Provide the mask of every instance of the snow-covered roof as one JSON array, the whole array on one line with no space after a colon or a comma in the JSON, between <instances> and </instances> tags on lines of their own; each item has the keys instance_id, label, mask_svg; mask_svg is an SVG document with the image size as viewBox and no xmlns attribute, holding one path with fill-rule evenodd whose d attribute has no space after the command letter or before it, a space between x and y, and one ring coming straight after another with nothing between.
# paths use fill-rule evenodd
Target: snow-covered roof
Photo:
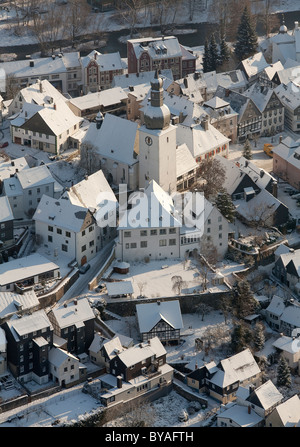
<instances>
[{"instance_id":1,"label":"snow-covered roof","mask_svg":"<svg viewBox=\"0 0 300 447\"><path fill-rule=\"evenodd\" d=\"M186 143L194 158L201 156L212 150L223 146L224 145L229 143L230 139L224 135L208 122L208 130L205 130L202 124L195 124L189 127L182 124L178 124L177 129L177 138L178 144Z\"/></svg>"},{"instance_id":2,"label":"snow-covered roof","mask_svg":"<svg viewBox=\"0 0 300 447\"><path fill-rule=\"evenodd\" d=\"M283 298L276 295L274 295L269 305L266 310L268 312L273 314L277 316L281 316L285 308L285 306Z\"/></svg>"},{"instance_id":3,"label":"snow-covered roof","mask_svg":"<svg viewBox=\"0 0 300 447\"><path fill-rule=\"evenodd\" d=\"M82 122L82 118L75 115L71 110L67 104L63 100L59 100L51 107L43 108L36 113L40 117L56 136L58 136L67 131L71 129L73 130L74 126ZM27 122L23 125L31 127ZM35 120L35 114L31 119L31 120Z\"/></svg>"},{"instance_id":4,"label":"snow-covered roof","mask_svg":"<svg viewBox=\"0 0 300 447\"><path fill-rule=\"evenodd\" d=\"M286 306L280 318L282 322L286 323L289 325L296 327L300 327L300 307L291 305L287 305L289 306Z\"/></svg>"},{"instance_id":5,"label":"snow-covered roof","mask_svg":"<svg viewBox=\"0 0 300 447\"><path fill-rule=\"evenodd\" d=\"M71 353L59 348L53 347L49 352L49 357L48 357L50 364L57 367L58 368L71 358L74 362L79 362L78 358L71 354Z\"/></svg>"},{"instance_id":6,"label":"snow-covered roof","mask_svg":"<svg viewBox=\"0 0 300 447\"><path fill-rule=\"evenodd\" d=\"M251 221L259 220L261 218L266 221L267 221L280 206L286 206L265 189L262 189L259 193L254 196L251 200L247 201L243 200L239 200L235 202L236 209L238 214L244 217L246 220Z\"/></svg>"},{"instance_id":7,"label":"snow-covered roof","mask_svg":"<svg viewBox=\"0 0 300 447\"><path fill-rule=\"evenodd\" d=\"M180 305L178 300L174 300L172 301L159 301L152 303L140 304L136 305L136 309L139 327L141 333L146 333L152 330L157 323L161 320L163 320L174 329L183 329L183 323L181 313Z\"/></svg>"},{"instance_id":8,"label":"snow-covered roof","mask_svg":"<svg viewBox=\"0 0 300 447\"><path fill-rule=\"evenodd\" d=\"M0 352L2 353L6 352L7 343L6 336L4 329L3 330L0 326Z\"/></svg>"},{"instance_id":9,"label":"snow-covered roof","mask_svg":"<svg viewBox=\"0 0 300 447\"><path fill-rule=\"evenodd\" d=\"M84 298L74 300L59 304L53 308L52 308L51 312L54 316L57 323L61 329L67 327L74 325L77 326L81 326L85 321L94 319L95 317L93 311L90 306L88 300Z\"/></svg>"},{"instance_id":10,"label":"snow-covered roof","mask_svg":"<svg viewBox=\"0 0 300 447\"><path fill-rule=\"evenodd\" d=\"M228 72L224 72L216 73L216 77L217 85L219 85L227 89L233 89L231 90L240 89L244 89L247 85L247 81L244 72L241 70L237 69Z\"/></svg>"},{"instance_id":11,"label":"snow-covered roof","mask_svg":"<svg viewBox=\"0 0 300 447\"><path fill-rule=\"evenodd\" d=\"M98 210L102 206L104 199L108 200L115 203L117 202L115 195L112 190L104 175L102 169L97 171L71 187L67 191L66 190L62 196L63 197L67 196L72 204L90 209Z\"/></svg>"},{"instance_id":12,"label":"snow-covered roof","mask_svg":"<svg viewBox=\"0 0 300 447\"><path fill-rule=\"evenodd\" d=\"M274 63L269 65L269 66L264 69L264 71L270 81L271 81L275 74L284 68L281 62L282 61L278 61Z\"/></svg>"},{"instance_id":13,"label":"snow-covered roof","mask_svg":"<svg viewBox=\"0 0 300 447\"><path fill-rule=\"evenodd\" d=\"M23 190L53 183L56 181L52 176L50 171L45 164L41 166L33 167L34 168L26 169L22 170L16 174L19 181Z\"/></svg>"},{"instance_id":14,"label":"snow-covered roof","mask_svg":"<svg viewBox=\"0 0 300 447\"><path fill-rule=\"evenodd\" d=\"M91 60L96 60L100 70L100 72L121 70L124 69L124 65L120 56L120 52L109 53L103 54L95 50L94 50L86 56L81 58L81 62L83 67L87 67Z\"/></svg>"},{"instance_id":15,"label":"snow-covered roof","mask_svg":"<svg viewBox=\"0 0 300 447\"><path fill-rule=\"evenodd\" d=\"M299 340L296 340L292 337L291 337L283 335L277 339L272 345L276 348L289 353L294 354L300 351L300 345Z\"/></svg>"},{"instance_id":16,"label":"snow-covered roof","mask_svg":"<svg viewBox=\"0 0 300 447\"><path fill-rule=\"evenodd\" d=\"M39 275L46 272L59 269L58 265L48 260L48 259L37 253L36 253L20 258L14 259L6 263L0 264L0 285L2 286L8 284L14 283L30 277Z\"/></svg>"},{"instance_id":17,"label":"snow-covered roof","mask_svg":"<svg viewBox=\"0 0 300 447\"><path fill-rule=\"evenodd\" d=\"M248 78L252 78L251 77L256 75L262 71L270 65L266 62L266 61L264 56L262 52L259 52L242 61L241 64Z\"/></svg>"},{"instance_id":18,"label":"snow-covered roof","mask_svg":"<svg viewBox=\"0 0 300 447\"><path fill-rule=\"evenodd\" d=\"M114 88L107 89L100 92L91 93L81 96L70 99L69 102L77 108L82 111L88 109L98 108L105 107L109 107L110 105L114 105L127 100L127 95L123 88L119 87L112 87Z\"/></svg>"},{"instance_id":19,"label":"snow-covered roof","mask_svg":"<svg viewBox=\"0 0 300 447\"><path fill-rule=\"evenodd\" d=\"M39 306L39 301L34 291L29 289L22 294L18 294L14 292L0 292L0 318L3 318L8 315L15 313L20 309L24 310L33 308Z\"/></svg>"},{"instance_id":20,"label":"snow-covered roof","mask_svg":"<svg viewBox=\"0 0 300 447\"><path fill-rule=\"evenodd\" d=\"M122 345L119 337L114 337L110 340L106 341L103 343L103 347L109 359L111 359L117 355L118 354L125 350L125 349Z\"/></svg>"},{"instance_id":21,"label":"snow-covered roof","mask_svg":"<svg viewBox=\"0 0 300 447\"><path fill-rule=\"evenodd\" d=\"M121 352L118 356L121 361L128 367L132 366L148 358L154 357L159 357L166 354L166 350L165 349L158 337L154 337L144 343L140 343Z\"/></svg>"},{"instance_id":22,"label":"snow-covered roof","mask_svg":"<svg viewBox=\"0 0 300 447\"><path fill-rule=\"evenodd\" d=\"M160 59L164 58L180 57L182 54L182 50L177 38L173 36L164 36L163 38L161 37L156 38L150 37L141 38L128 40L133 46L134 51L137 58L145 51L147 51L152 59Z\"/></svg>"},{"instance_id":23,"label":"snow-covered roof","mask_svg":"<svg viewBox=\"0 0 300 447\"><path fill-rule=\"evenodd\" d=\"M283 396L270 379L264 383L252 392L246 400L259 406L265 410L267 410L282 401Z\"/></svg>"},{"instance_id":24,"label":"snow-covered roof","mask_svg":"<svg viewBox=\"0 0 300 447\"><path fill-rule=\"evenodd\" d=\"M256 164L242 156L236 162L241 171L242 171L248 175L252 180L260 189L264 189L268 186L271 181L276 182L276 179L268 172L264 169L257 166Z\"/></svg>"},{"instance_id":25,"label":"snow-covered roof","mask_svg":"<svg viewBox=\"0 0 300 447\"><path fill-rule=\"evenodd\" d=\"M261 372L259 367L256 362L249 348L248 348L226 359L221 360L219 365L220 371L212 377L211 381L223 387L225 387L237 381L242 382L252 377ZM223 371L223 375L221 374Z\"/></svg>"},{"instance_id":26,"label":"snow-covered roof","mask_svg":"<svg viewBox=\"0 0 300 447\"><path fill-rule=\"evenodd\" d=\"M2 181L6 178L10 178L11 175L15 174L16 170L20 171L24 169L29 169L29 166L25 158L26 157L19 157L21 158L13 159L8 161L4 161L0 163L0 180L3 180Z\"/></svg>"},{"instance_id":27,"label":"snow-covered roof","mask_svg":"<svg viewBox=\"0 0 300 447\"><path fill-rule=\"evenodd\" d=\"M170 227L181 227L181 222L178 216L171 196L167 193L152 179L146 189L132 194L129 201L132 205L132 208L126 211L120 215L119 225L119 229L149 228ZM136 221L136 209L138 209L140 214L138 222Z\"/></svg>"},{"instance_id":28,"label":"snow-covered roof","mask_svg":"<svg viewBox=\"0 0 300 447\"><path fill-rule=\"evenodd\" d=\"M119 281L115 282L106 282L107 293L110 297L111 296L126 294L132 294L134 290L131 281Z\"/></svg>"},{"instance_id":29,"label":"snow-covered roof","mask_svg":"<svg viewBox=\"0 0 300 447\"><path fill-rule=\"evenodd\" d=\"M150 84L154 77L156 71L144 71L146 72L134 73L128 73L121 75L115 75L112 81L112 87L120 87L124 89L128 89L131 85L132 86L137 89L140 85L147 86L149 90ZM164 81L164 88L166 79L173 80L173 74L171 69L160 70L160 76Z\"/></svg>"},{"instance_id":30,"label":"snow-covered roof","mask_svg":"<svg viewBox=\"0 0 300 447\"><path fill-rule=\"evenodd\" d=\"M54 58L50 57L21 60L6 62L1 63L1 66L5 71L7 75L14 75L18 78L32 77L37 76L62 73L65 73L70 64L74 67L80 68L79 55L78 51L77 53L66 54L62 57L58 57L58 56ZM29 63L33 60L33 66Z\"/></svg>"},{"instance_id":31,"label":"snow-covered roof","mask_svg":"<svg viewBox=\"0 0 300 447\"><path fill-rule=\"evenodd\" d=\"M247 90L243 92L244 95L252 99L252 100L258 109L262 112L264 112L264 111L273 95L273 93L276 97L276 94L273 89L267 86L260 85L259 83L255 83Z\"/></svg>"},{"instance_id":32,"label":"snow-covered roof","mask_svg":"<svg viewBox=\"0 0 300 447\"><path fill-rule=\"evenodd\" d=\"M205 104L202 104L211 108L216 109L226 107L230 104L228 102L223 100L224 99L217 97L219 96L214 96L209 100L203 103Z\"/></svg>"},{"instance_id":33,"label":"snow-covered roof","mask_svg":"<svg viewBox=\"0 0 300 447\"><path fill-rule=\"evenodd\" d=\"M281 420L284 427L294 427L299 423L300 419L300 402L299 398L297 394L294 395L294 396L277 406L274 411L276 412Z\"/></svg>"},{"instance_id":34,"label":"snow-covered roof","mask_svg":"<svg viewBox=\"0 0 300 447\"><path fill-rule=\"evenodd\" d=\"M68 198L55 199L46 195L43 195L38 205L34 215L33 220L76 232L81 231L87 217L89 210L85 207L76 205L71 203Z\"/></svg>"},{"instance_id":35,"label":"snow-covered roof","mask_svg":"<svg viewBox=\"0 0 300 447\"><path fill-rule=\"evenodd\" d=\"M299 96L300 89L299 82L296 82L296 80L292 80L286 84L281 84L277 87L274 90L277 95L284 106L285 107L289 109L294 110L300 106L300 94Z\"/></svg>"},{"instance_id":36,"label":"snow-covered roof","mask_svg":"<svg viewBox=\"0 0 300 447\"><path fill-rule=\"evenodd\" d=\"M53 331L53 328L44 310L38 310L29 315L24 315L20 318L14 315L7 323L16 341L19 341L24 335L35 332L40 331L43 329L48 328Z\"/></svg>"},{"instance_id":37,"label":"snow-covered roof","mask_svg":"<svg viewBox=\"0 0 300 447\"><path fill-rule=\"evenodd\" d=\"M299 153L300 149L300 140L295 141L293 140L289 137L285 138L280 144L276 146L272 149L274 154L285 160L286 163L291 165L300 170L300 158L299 160L300 155ZM299 157L295 156L295 153L299 155Z\"/></svg>"},{"instance_id":38,"label":"snow-covered roof","mask_svg":"<svg viewBox=\"0 0 300 447\"><path fill-rule=\"evenodd\" d=\"M7 196L3 196L1 197L0 198L0 220L1 224L3 222L9 221L14 219L14 216L11 208L10 203Z\"/></svg>"},{"instance_id":39,"label":"snow-covered roof","mask_svg":"<svg viewBox=\"0 0 300 447\"><path fill-rule=\"evenodd\" d=\"M82 140L82 145L90 143L95 147L96 152L102 156L112 160L130 165L134 164L138 161L134 151L137 134L138 124L111 114L106 112L101 128L97 129L96 123L91 123L87 131L85 136ZM115 132L117 128L119 132Z\"/></svg>"},{"instance_id":40,"label":"snow-covered roof","mask_svg":"<svg viewBox=\"0 0 300 447\"><path fill-rule=\"evenodd\" d=\"M292 61L294 65L287 67L285 63L285 68L283 68L277 72L278 77L280 82L280 84L284 84L286 85L291 81L298 78L300 71L300 63L295 61Z\"/></svg>"},{"instance_id":41,"label":"snow-covered roof","mask_svg":"<svg viewBox=\"0 0 300 447\"><path fill-rule=\"evenodd\" d=\"M224 407L224 409L218 413L218 418L222 418L229 419L234 422L237 426L242 427L251 427L259 425L264 419L253 411L249 412L247 407L233 403L231 403Z\"/></svg>"},{"instance_id":42,"label":"snow-covered roof","mask_svg":"<svg viewBox=\"0 0 300 447\"><path fill-rule=\"evenodd\" d=\"M195 160L190 151L185 143L184 143L180 145L179 144L176 150L176 174L177 178L187 173L196 169L197 169L198 165Z\"/></svg>"},{"instance_id":43,"label":"snow-covered roof","mask_svg":"<svg viewBox=\"0 0 300 447\"><path fill-rule=\"evenodd\" d=\"M15 97L17 100L20 94L25 102L39 105L45 107L49 106L58 100L66 101L66 98L47 80L40 80L38 79L35 83L28 86L20 90L20 91Z\"/></svg>"},{"instance_id":44,"label":"snow-covered roof","mask_svg":"<svg viewBox=\"0 0 300 447\"><path fill-rule=\"evenodd\" d=\"M108 341L108 339L102 336L100 333L96 332L94 335L93 341L92 342L88 349L89 349L90 352L98 353L102 347L104 343L104 342Z\"/></svg>"}]
</instances>

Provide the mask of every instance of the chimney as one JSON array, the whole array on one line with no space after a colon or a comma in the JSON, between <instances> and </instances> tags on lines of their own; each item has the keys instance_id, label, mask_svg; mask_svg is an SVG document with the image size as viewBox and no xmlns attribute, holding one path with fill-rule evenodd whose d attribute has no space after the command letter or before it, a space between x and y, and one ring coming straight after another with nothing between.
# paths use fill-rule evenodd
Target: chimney
<instances>
[{"instance_id":1,"label":"chimney","mask_svg":"<svg viewBox=\"0 0 300 447\"><path fill-rule=\"evenodd\" d=\"M77 299L74 299L74 304L77 305L78 303Z\"/></svg>"},{"instance_id":2,"label":"chimney","mask_svg":"<svg viewBox=\"0 0 300 447\"><path fill-rule=\"evenodd\" d=\"M203 118L203 119L201 124L205 131L208 131L208 118L207 117Z\"/></svg>"},{"instance_id":3,"label":"chimney","mask_svg":"<svg viewBox=\"0 0 300 447\"><path fill-rule=\"evenodd\" d=\"M278 185L276 181L275 180L272 184L272 194L276 199L278 195Z\"/></svg>"},{"instance_id":4,"label":"chimney","mask_svg":"<svg viewBox=\"0 0 300 447\"><path fill-rule=\"evenodd\" d=\"M248 409L248 414L251 414L251 406L249 404Z\"/></svg>"},{"instance_id":5,"label":"chimney","mask_svg":"<svg viewBox=\"0 0 300 447\"><path fill-rule=\"evenodd\" d=\"M122 377L121 376L117 376L117 386L118 388L122 388Z\"/></svg>"},{"instance_id":6,"label":"chimney","mask_svg":"<svg viewBox=\"0 0 300 447\"><path fill-rule=\"evenodd\" d=\"M160 305L160 301L157 301L157 305Z\"/></svg>"},{"instance_id":7,"label":"chimney","mask_svg":"<svg viewBox=\"0 0 300 447\"><path fill-rule=\"evenodd\" d=\"M95 50L94 55L94 60L98 59L97 58L97 54Z\"/></svg>"},{"instance_id":8,"label":"chimney","mask_svg":"<svg viewBox=\"0 0 300 447\"><path fill-rule=\"evenodd\" d=\"M34 61L32 60L31 59L29 63L30 67L34 67Z\"/></svg>"},{"instance_id":9,"label":"chimney","mask_svg":"<svg viewBox=\"0 0 300 447\"><path fill-rule=\"evenodd\" d=\"M279 136L279 143L281 143L283 138L282 136Z\"/></svg>"},{"instance_id":10,"label":"chimney","mask_svg":"<svg viewBox=\"0 0 300 447\"><path fill-rule=\"evenodd\" d=\"M56 104L54 102L53 107L55 111L56 109Z\"/></svg>"},{"instance_id":11,"label":"chimney","mask_svg":"<svg viewBox=\"0 0 300 447\"><path fill-rule=\"evenodd\" d=\"M96 128L99 129L100 129L103 122L103 116L101 112L99 111L96 117Z\"/></svg>"},{"instance_id":12,"label":"chimney","mask_svg":"<svg viewBox=\"0 0 300 447\"><path fill-rule=\"evenodd\" d=\"M40 91L42 94L43 90L43 87L41 79L39 82Z\"/></svg>"},{"instance_id":13,"label":"chimney","mask_svg":"<svg viewBox=\"0 0 300 447\"><path fill-rule=\"evenodd\" d=\"M295 28L295 30L298 30L299 28L299 22L297 21L294 22Z\"/></svg>"}]
</instances>

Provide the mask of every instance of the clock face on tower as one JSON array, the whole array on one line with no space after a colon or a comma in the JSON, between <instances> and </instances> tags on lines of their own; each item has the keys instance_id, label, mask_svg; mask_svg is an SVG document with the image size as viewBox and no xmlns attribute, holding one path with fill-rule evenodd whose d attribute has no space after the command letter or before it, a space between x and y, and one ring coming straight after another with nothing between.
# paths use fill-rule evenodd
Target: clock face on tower
<instances>
[{"instance_id":1,"label":"clock face on tower","mask_svg":"<svg viewBox=\"0 0 300 447\"><path fill-rule=\"evenodd\" d=\"M145 141L148 146L152 145L152 138L150 136L146 136L145 139Z\"/></svg>"}]
</instances>

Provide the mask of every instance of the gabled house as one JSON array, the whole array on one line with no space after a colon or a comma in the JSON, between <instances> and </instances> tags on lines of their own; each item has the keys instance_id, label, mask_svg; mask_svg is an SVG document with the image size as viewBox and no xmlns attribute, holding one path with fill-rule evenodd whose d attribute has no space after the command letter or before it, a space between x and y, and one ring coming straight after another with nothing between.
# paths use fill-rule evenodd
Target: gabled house
<instances>
[{"instance_id":1,"label":"gabled house","mask_svg":"<svg viewBox=\"0 0 300 447\"><path fill-rule=\"evenodd\" d=\"M264 420L257 413L246 407L230 402L219 410L217 414L217 427L238 427L242 428L259 427L263 426Z\"/></svg>"},{"instance_id":2,"label":"gabled house","mask_svg":"<svg viewBox=\"0 0 300 447\"><path fill-rule=\"evenodd\" d=\"M274 409L278 405L283 401L284 397L276 387L270 379L257 388L250 386L247 388L239 387L239 388L236 394L236 400L237 404L247 407L265 420L265 419Z\"/></svg>"},{"instance_id":3,"label":"gabled house","mask_svg":"<svg viewBox=\"0 0 300 447\"><path fill-rule=\"evenodd\" d=\"M299 398L297 394L288 399L284 402L278 405L273 411L266 419L266 427L299 427L300 423L300 402Z\"/></svg>"},{"instance_id":4,"label":"gabled house","mask_svg":"<svg viewBox=\"0 0 300 447\"><path fill-rule=\"evenodd\" d=\"M178 42L177 37L171 36L164 36L155 38L151 37L145 37L134 39L128 39L127 44L128 73L138 73L146 71L152 71L157 68L164 69L171 69L175 80L180 79L190 73L194 73L196 68L196 56L194 55Z\"/></svg>"},{"instance_id":5,"label":"gabled house","mask_svg":"<svg viewBox=\"0 0 300 447\"><path fill-rule=\"evenodd\" d=\"M98 226L99 235L97 235L97 242L96 246L102 247L116 236L117 216L118 203L116 197L104 175L102 169L89 176L85 176L84 180L81 181L67 189L62 195L60 199L68 198L73 205L84 207L92 212ZM100 243L99 246L98 239Z\"/></svg>"},{"instance_id":6,"label":"gabled house","mask_svg":"<svg viewBox=\"0 0 300 447\"><path fill-rule=\"evenodd\" d=\"M4 376L7 372L7 343L5 331L0 327L0 376Z\"/></svg>"},{"instance_id":7,"label":"gabled house","mask_svg":"<svg viewBox=\"0 0 300 447\"><path fill-rule=\"evenodd\" d=\"M93 49L87 56L81 57L82 75L82 88L83 94L93 93L110 88L115 75L123 75L125 66L118 52L103 54Z\"/></svg>"},{"instance_id":8,"label":"gabled house","mask_svg":"<svg viewBox=\"0 0 300 447\"><path fill-rule=\"evenodd\" d=\"M180 330L183 329L183 325L179 300L171 301L159 301L156 302L136 305L136 315L139 329L142 341L144 342L154 337L158 337L162 343L168 345L179 344L180 340Z\"/></svg>"},{"instance_id":9,"label":"gabled house","mask_svg":"<svg viewBox=\"0 0 300 447\"><path fill-rule=\"evenodd\" d=\"M255 82L259 77L260 75L269 65L266 61L264 56L262 52L259 52L245 59L240 62L237 68L238 69L242 70L244 72L248 82L249 83Z\"/></svg>"},{"instance_id":10,"label":"gabled house","mask_svg":"<svg viewBox=\"0 0 300 447\"><path fill-rule=\"evenodd\" d=\"M294 336L290 337L283 335L281 335L272 345L278 353L284 357L288 363L289 367L294 373L297 372L299 376L299 373L300 347L299 338Z\"/></svg>"},{"instance_id":11,"label":"gabled house","mask_svg":"<svg viewBox=\"0 0 300 447\"><path fill-rule=\"evenodd\" d=\"M261 371L254 358L250 350L248 348L243 351L219 362L218 364L212 362L197 369L187 375L187 384L193 388L199 389L199 392L204 391L212 397L225 404L236 399L236 394L239 386L244 386L243 387L251 385L258 386L261 382Z\"/></svg>"},{"instance_id":12,"label":"gabled house","mask_svg":"<svg viewBox=\"0 0 300 447\"><path fill-rule=\"evenodd\" d=\"M52 347L49 352L49 379L54 381L55 384L64 387L69 387L77 383L86 376L86 369L83 364L80 363L79 359L70 353L60 348Z\"/></svg>"},{"instance_id":13,"label":"gabled house","mask_svg":"<svg viewBox=\"0 0 300 447\"><path fill-rule=\"evenodd\" d=\"M88 349L92 342L94 335L94 326L95 316L86 298L79 299L76 299L68 303L63 303L56 306L48 313L48 317L52 324L55 335L64 339L67 340L67 351L77 356L88 352Z\"/></svg>"},{"instance_id":14,"label":"gabled house","mask_svg":"<svg viewBox=\"0 0 300 447\"><path fill-rule=\"evenodd\" d=\"M83 119L74 114L63 99L57 99L55 103L54 100L50 105L46 107L35 105L36 111L32 110L31 116L21 112L15 119L11 120L11 138L14 143L23 145L25 144L35 149L43 150L43 151L58 155L65 150L70 149L70 139L78 130ZM28 103L24 108L30 106L34 106Z\"/></svg>"},{"instance_id":15,"label":"gabled house","mask_svg":"<svg viewBox=\"0 0 300 447\"><path fill-rule=\"evenodd\" d=\"M216 96L207 101L203 103L204 110L208 113L210 122L213 126L223 134L230 139L231 143L236 143L237 139L237 122L238 114L233 110L228 102Z\"/></svg>"},{"instance_id":16,"label":"gabled house","mask_svg":"<svg viewBox=\"0 0 300 447\"><path fill-rule=\"evenodd\" d=\"M53 340L53 327L44 310L40 310L28 315L25 315L20 318L16 316L5 322L2 327L5 332L7 340L7 360L9 368L12 373L21 383L33 380L40 384L48 383L49 365L49 352L51 348Z\"/></svg>"},{"instance_id":17,"label":"gabled house","mask_svg":"<svg viewBox=\"0 0 300 447\"><path fill-rule=\"evenodd\" d=\"M135 190L138 185L138 124L116 116L106 112L103 122L90 123L85 136L82 140L80 152L80 156L83 163L89 170L91 174L101 168L110 185L118 185L122 183L126 183L129 190Z\"/></svg>"},{"instance_id":18,"label":"gabled house","mask_svg":"<svg viewBox=\"0 0 300 447\"><path fill-rule=\"evenodd\" d=\"M250 88L243 93L244 95L249 97L260 111L262 115L262 125L260 134L262 137L274 135L284 130L284 113L285 109L281 101L273 88L269 86L263 85L259 82L254 83Z\"/></svg>"},{"instance_id":19,"label":"gabled house","mask_svg":"<svg viewBox=\"0 0 300 447\"><path fill-rule=\"evenodd\" d=\"M4 323L4 321L10 318L14 315L18 314L24 314L38 310L40 307L40 303L33 289L30 289L21 294L15 292L7 291L0 292L0 324Z\"/></svg>"},{"instance_id":20,"label":"gabled house","mask_svg":"<svg viewBox=\"0 0 300 447\"><path fill-rule=\"evenodd\" d=\"M59 199L55 199L44 195L39 204L33 217L35 222L36 234L39 243L42 249L47 249L47 251L55 256L62 255L71 261L76 260L79 265L83 265L92 259L101 248L100 231L93 213L88 208L71 203L67 197Z\"/></svg>"},{"instance_id":21,"label":"gabled house","mask_svg":"<svg viewBox=\"0 0 300 447\"><path fill-rule=\"evenodd\" d=\"M239 93L225 88L219 85L215 93L215 95L228 102L233 110L238 113L237 128L237 132L238 142L242 142L249 138L249 139L260 136L262 127L262 113L250 97L246 96L243 91L243 93Z\"/></svg>"},{"instance_id":22,"label":"gabled house","mask_svg":"<svg viewBox=\"0 0 300 447\"><path fill-rule=\"evenodd\" d=\"M10 178L11 177L18 172L24 169L29 169L29 166L25 157L20 157L13 160L2 161L0 164L0 195L2 192L4 179Z\"/></svg>"},{"instance_id":23,"label":"gabled house","mask_svg":"<svg viewBox=\"0 0 300 447\"><path fill-rule=\"evenodd\" d=\"M38 79L35 83L21 89L16 95L13 99L9 107L9 111L8 112L9 116L16 114L22 110L25 103L27 103L41 106L42 107L52 107L55 102L60 101L67 101L66 97L58 90L46 79L42 80Z\"/></svg>"},{"instance_id":24,"label":"gabled house","mask_svg":"<svg viewBox=\"0 0 300 447\"><path fill-rule=\"evenodd\" d=\"M292 299L285 302L283 298L276 296L274 296L271 301L270 305L266 308L266 320L270 327L275 330L288 336L292 336L295 330L300 327L300 307L298 302Z\"/></svg>"},{"instance_id":25,"label":"gabled house","mask_svg":"<svg viewBox=\"0 0 300 447\"><path fill-rule=\"evenodd\" d=\"M300 62L300 51L299 46L300 34L300 30L298 21L294 21L294 29L289 33L284 21L279 29L278 33L270 38L271 43L272 55L272 62L280 61L284 65L288 59L292 59L294 61Z\"/></svg>"},{"instance_id":26,"label":"gabled house","mask_svg":"<svg viewBox=\"0 0 300 447\"><path fill-rule=\"evenodd\" d=\"M4 179L3 184L3 195L6 195L8 199L15 219L27 218L31 218L44 195L50 198L56 198L60 196L63 188L54 178L46 165L42 165L28 169L24 169L19 172L16 172L12 177Z\"/></svg>"},{"instance_id":27,"label":"gabled house","mask_svg":"<svg viewBox=\"0 0 300 447\"><path fill-rule=\"evenodd\" d=\"M289 287L292 291L298 295L300 295L300 250L289 249L290 251L279 256L278 260L276 261L273 269L273 273L278 279Z\"/></svg>"},{"instance_id":28,"label":"gabled house","mask_svg":"<svg viewBox=\"0 0 300 447\"><path fill-rule=\"evenodd\" d=\"M93 340L89 348L89 355L92 362L98 365L106 368L107 372L109 372L109 368L110 360L114 358L117 354L121 352L125 349L122 345L120 338L117 336L115 336L110 340L102 336L98 333L95 333Z\"/></svg>"},{"instance_id":29,"label":"gabled house","mask_svg":"<svg viewBox=\"0 0 300 447\"><path fill-rule=\"evenodd\" d=\"M159 395L163 395L169 392L171 388L173 376L173 368L166 363L166 351L157 336L149 340L145 343L140 343L123 351L115 356L110 361L110 374L103 375L100 379L102 383L103 390L100 396L101 402L104 406L109 406L137 398L140 400L159 392Z\"/></svg>"}]
</instances>

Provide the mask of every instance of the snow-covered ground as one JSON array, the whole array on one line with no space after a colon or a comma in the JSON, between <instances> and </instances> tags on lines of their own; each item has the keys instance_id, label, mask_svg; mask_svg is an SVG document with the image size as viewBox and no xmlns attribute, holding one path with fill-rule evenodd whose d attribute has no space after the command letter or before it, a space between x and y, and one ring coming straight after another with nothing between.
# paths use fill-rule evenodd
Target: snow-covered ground
<instances>
[{"instance_id":1,"label":"snow-covered ground","mask_svg":"<svg viewBox=\"0 0 300 447\"><path fill-rule=\"evenodd\" d=\"M16 35L11 19L16 19L16 13L14 7L9 7L9 11L3 10L0 11L0 39L2 47L7 47L19 45L26 45L38 43L31 30L21 24L19 31L20 35ZM115 11L110 11L103 14L99 14L91 13L89 20L89 28L86 29L86 33L95 31L96 23L100 18L100 26L99 28L101 32L119 31L120 29L129 27L127 23L122 24L119 20L115 20ZM179 25L185 25L195 23L202 23L207 22L214 23L218 19L212 15L211 8L211 0L207 0L207 8L203 10L195 8L192 19L190 20L188 6L180 8L180 12L176 16L176 23ZM271 12L282 12L297 11L299 8L299 0L278 0L271 3ZM135 27L147 27L151 26L150 19L150 14L145 15L143 9L140 14L139 22ZM255 12L255 8L260 6L260 2L253 1L253 12ZM190 30L181 29L178 33L190 32ZM68 4L59 6L61 9L68 8Z\"/></svg>"}]
</instances>

